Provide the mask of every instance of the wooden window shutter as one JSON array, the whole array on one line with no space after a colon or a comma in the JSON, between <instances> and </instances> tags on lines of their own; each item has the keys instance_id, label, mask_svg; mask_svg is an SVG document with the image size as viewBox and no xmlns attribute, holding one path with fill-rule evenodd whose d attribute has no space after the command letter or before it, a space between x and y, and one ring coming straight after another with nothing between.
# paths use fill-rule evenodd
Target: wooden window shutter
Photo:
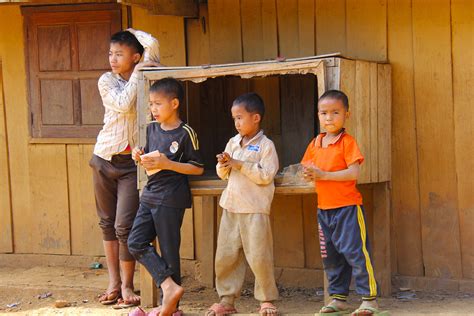
<instances>
[{"instance_id":1,"label":"wooden window shutter","mask_svg":"<svg viewBox=\"0 0 474 316\"><path fill-rule=\"evenodd\" d=\"M95 138L102 125L104 110L97 87L97 83L99 76L110 69L108 61L109 42L111 35L121 29L121 13L120 6L116 4L99 4L95 5L72 5L23 8L26 30L26 57L28 62L30 107L31 117L31 135L35 138Z\"/></svg>"}]
</instances>

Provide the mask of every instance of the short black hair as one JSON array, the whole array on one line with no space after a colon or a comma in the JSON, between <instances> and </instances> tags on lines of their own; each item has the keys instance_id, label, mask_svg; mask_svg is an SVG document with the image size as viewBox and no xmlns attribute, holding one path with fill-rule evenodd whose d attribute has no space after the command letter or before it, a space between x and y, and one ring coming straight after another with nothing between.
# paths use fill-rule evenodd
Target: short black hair
<instances>
[{"instance_id":1,"label":"short black hair","mask_svg":"<svg viewBox=\"0 0 474 316\"><path fill-rule=\"evenodd\" d=\"M263 99L256 93L255 92L251 92L239 96L234 100L232 106L237 105L243 105L246 111L250 113L256 113L260 115L262 121L265 113L265 108Z\"/></svg>"},{"instance_id":2,"label":"short black hair","mask_svg":"<svg viewBox=\"0 0 474 316\"><path fill-rule=\"evenodd\" d=\"M144 47L142 46L138 40L131 32L127 31L119 31L111 36L110 43L116 43L130 47L136 51L134 52L140 53L138 54L143 55L144 51Z\"/></svg>"},{"instance_id":3,"label":"short black hair","mask_svg":"<svg viewBox=\"0 0 474 316\"><path fill-rule=\"evenodd\" d=\"M338 100L342 102L344 107L348 112L349 108L349 103L347 95L343 92L339 90L329 90L325 92L321 96L318 101L318 104L321 100L325 99L329 99Z\"/></svg>"},{"instance_id":4,"label":"short black hair","mask_svg":"<svg viewBox=\"0 0 474 316\"><path fill-rule=\"evenodd\" d=\"M179 81L170 77L168 77L155 81L149 89L149 93L162 93L172 99L177 98L180 105L184 102L184 89Z\"/></svg>"}]
</instances>

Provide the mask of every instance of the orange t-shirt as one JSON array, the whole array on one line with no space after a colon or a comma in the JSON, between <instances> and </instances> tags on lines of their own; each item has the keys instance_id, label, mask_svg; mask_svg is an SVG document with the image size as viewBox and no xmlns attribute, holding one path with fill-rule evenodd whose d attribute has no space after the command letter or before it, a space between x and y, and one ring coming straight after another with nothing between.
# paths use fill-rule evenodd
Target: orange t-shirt
<instances>
[{"instance_id":1,"label":"orange t-shirt","mask_svg":"<svg viewBox=\"0 0 474 316\"><path fill-rule=\"evenodd\" d=\"M326 148L322 148L322 139L325 135L325 133L320 134L314 139L309 144L301 162L303 164L312 164L320 169L324 171L337 171L347 169L348 166L356 162L362 163L364 159L354 138L343 131L338 138ZM318 208L323 209L331 209L353 205L362 205L362 197L356 186L356 181L338 181L316 180L316 192L318 195Z\"/></svg>"}]
</instances>

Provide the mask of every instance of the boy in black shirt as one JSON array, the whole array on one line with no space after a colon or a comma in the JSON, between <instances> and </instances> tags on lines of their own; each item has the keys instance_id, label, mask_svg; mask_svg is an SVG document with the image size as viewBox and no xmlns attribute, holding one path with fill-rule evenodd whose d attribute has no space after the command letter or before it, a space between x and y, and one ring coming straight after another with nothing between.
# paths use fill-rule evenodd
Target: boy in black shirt
<instances>
[{"instance_id":1,"label":"boy in black shirt","mask_svg":"<svg viewBox=\"0 0 474 316\"><path fill-rule=\"evenodd\" d=\"M181 286L179 250L180 246L180 231L185 209L191 207L191 195L187 175L201 175L204 170L199 151L199 144L196 133L187 125L181 121L178 110L183 101L184 93L182 86L177 80L170 78L165 78L154 83L150 88L150 109L154 119L147 128L146 145L144 149L135 148L132 153L133 159L144 167L149 175L147 184L144 188L140 200L140 206L127 242L131 253L149 272L162 292L162 305L159 309L160 316L168 316L178 311L177 305L184 291ZM162 257L160 257L151 243L158 236Z\"/></svg>"}]
</instances>

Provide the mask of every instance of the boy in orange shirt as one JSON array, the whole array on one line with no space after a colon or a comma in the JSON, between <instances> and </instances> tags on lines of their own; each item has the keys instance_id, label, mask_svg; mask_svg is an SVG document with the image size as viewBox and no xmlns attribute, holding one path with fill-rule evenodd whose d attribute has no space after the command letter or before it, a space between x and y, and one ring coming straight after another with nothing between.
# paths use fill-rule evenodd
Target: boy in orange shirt
<instances>
[{"instance_id":1,"label":"boy in orange shirt","mask_svg":"<svg viewBox=\"0 0 474 316\"><path fill-rule=\"evenodd\" d=\"M305 167L304 174L306 180L316 182L316 191L318 195L318 221L321 253L324 267L329 283L328 291L332 299L330 303L322 308L319 313L337 315L348 313L349 307L346 302L352 275L354 275L356 284L356 292L362 296L363 304L351 315L371 315L379 313L376 297L378 291L371 259L361 195L356 186L356 181L359 174L360 165L364 159L354 138L345 132L344 124L349 115L348 97L342 92L337 90L331 90L324 93L318 101L318 114L320 125L327 131L318 135L309 145L302 160Z\"/></svg>"}]
</instances>

